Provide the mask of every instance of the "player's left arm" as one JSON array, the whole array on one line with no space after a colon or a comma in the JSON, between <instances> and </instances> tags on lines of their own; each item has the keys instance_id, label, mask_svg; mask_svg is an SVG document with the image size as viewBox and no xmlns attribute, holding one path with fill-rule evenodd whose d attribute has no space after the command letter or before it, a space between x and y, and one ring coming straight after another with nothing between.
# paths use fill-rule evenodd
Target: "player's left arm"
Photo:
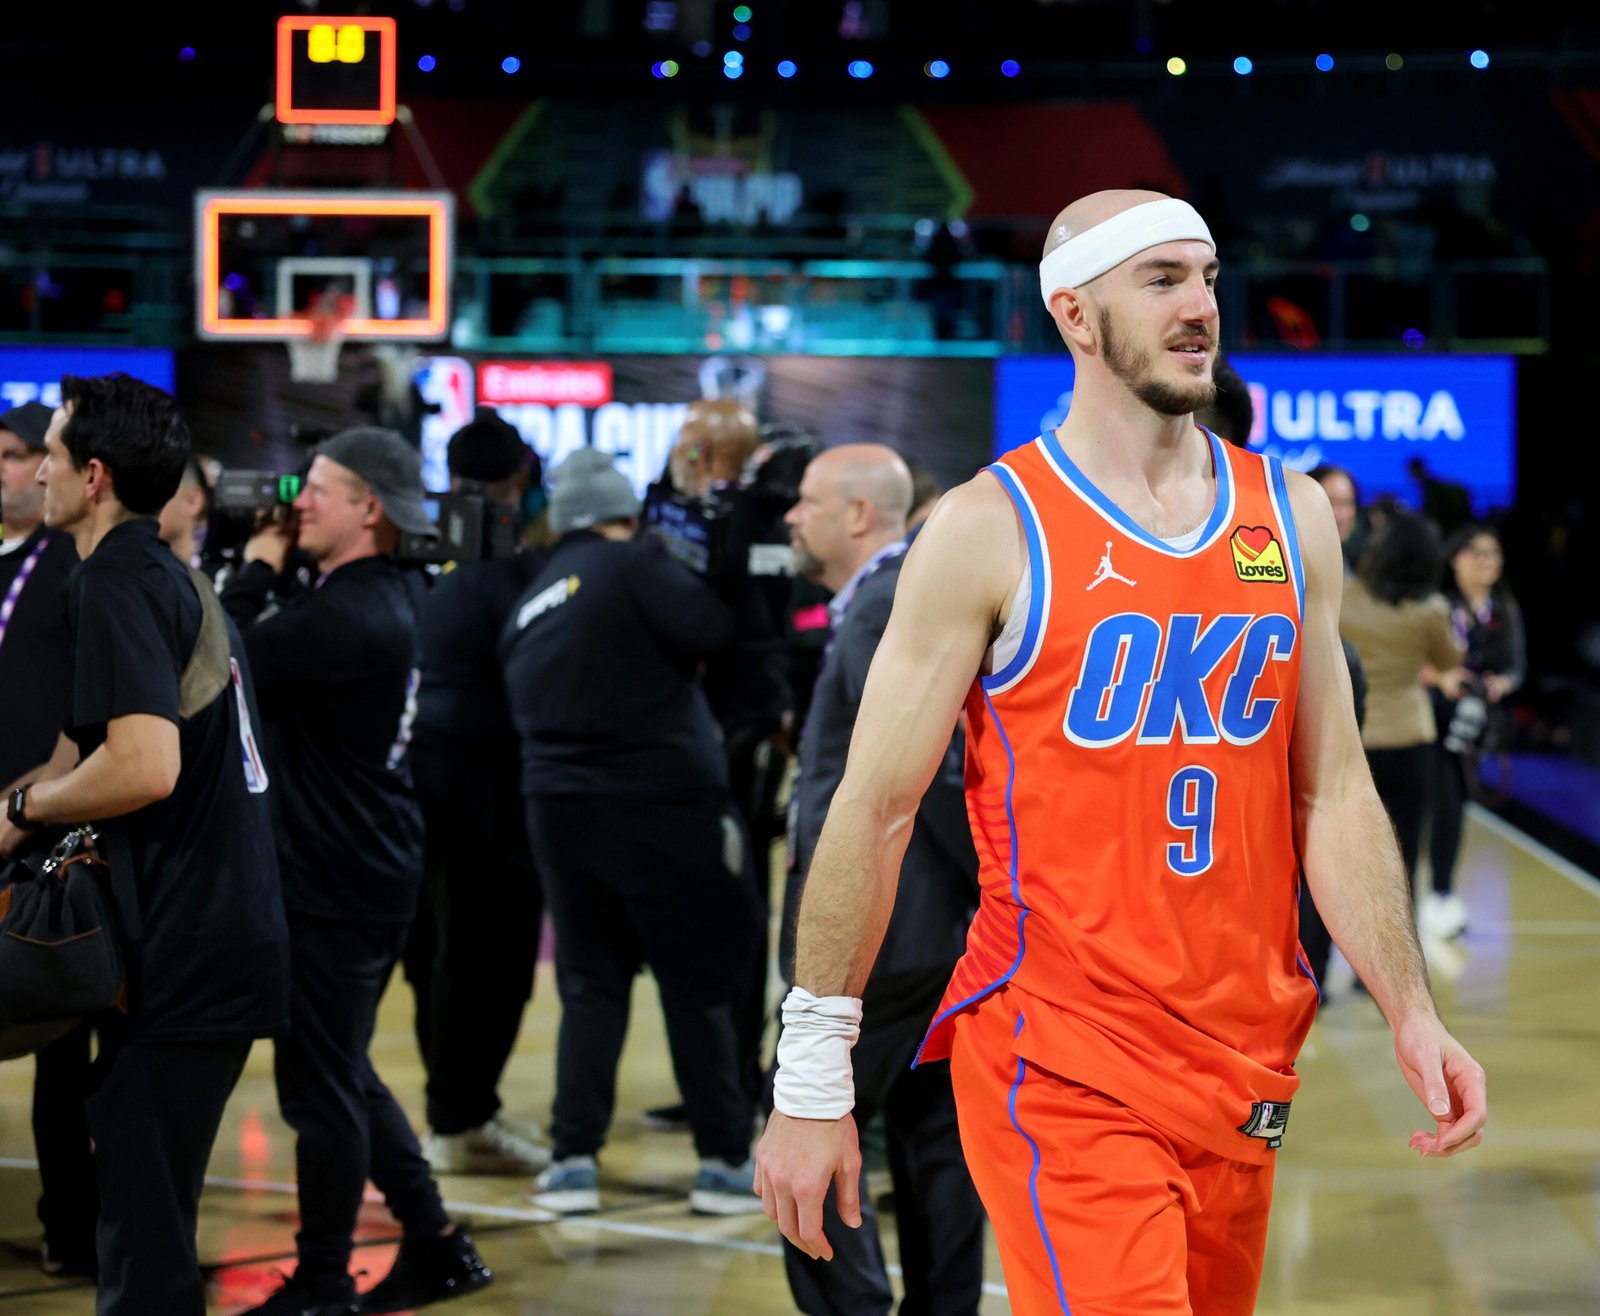
<instances>
[{"instance_id":1,"label":"player's left arm","mask_svg":"<svg viewBox=\"0 0 1600 1316\"><path fill-rule=\"evenodd\" d=\"M1487 1115L1484 1071L1442 1025L1430 988L1394 829L1373 785L1356 725L1349 674L1337 631L1344 576L1339 542L1329 503L1318 483L1289 471L1290 502L1302 547L1306 591L1300 684L1291 748L1291 768L1297 845L1312 896L1334 940L1373 995L1394 1032L1397 1058L1408 1083L1438 1122L1436 1133L1414 1132L1408 1145L1425 1156L1448 1156L1479 1144Z\"/></svg>"}]
</instances>

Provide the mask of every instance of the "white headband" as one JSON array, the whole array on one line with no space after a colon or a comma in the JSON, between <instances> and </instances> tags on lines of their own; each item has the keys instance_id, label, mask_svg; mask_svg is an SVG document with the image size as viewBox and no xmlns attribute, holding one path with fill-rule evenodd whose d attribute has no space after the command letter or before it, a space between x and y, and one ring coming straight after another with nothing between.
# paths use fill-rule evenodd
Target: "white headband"
<instances>
[{"instance_id":1,"label":"white headband","mask_svg":"<svg viewBox=\"0 0 1600 1316\"><path fill-rule=\"evenodd\" d=\"M1203 218L1187 201L1169 198L1136 205L1075 235L1044 256L1040 263L1041 292L1047 308L1054 292L1060 288L1081 286L1136 254L1151 247L1178 240L1200 240L1215 248L1215 243Z\"/></svg>"}]
</instances>

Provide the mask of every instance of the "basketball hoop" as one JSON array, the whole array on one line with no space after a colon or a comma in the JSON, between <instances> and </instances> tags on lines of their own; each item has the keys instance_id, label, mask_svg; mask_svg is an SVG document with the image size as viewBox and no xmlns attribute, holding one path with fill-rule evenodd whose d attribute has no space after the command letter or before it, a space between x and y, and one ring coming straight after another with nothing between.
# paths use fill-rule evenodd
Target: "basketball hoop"
<instances>
[{"instance_id":1,"label":"basketball hoop","mask_svg":"<svg viewBox=\"0 0 1600 1316\"><path fill-rule=\"evenodd\" d=\"M294 382L311 383L332 383L338 380L340 352L345 337L341 331L345 316L343 299L338 299L334 307L323 306L321 296L315 296L308 311L309 329L307 336L285 339L290 357L290 377Z\"/></svg>"}]
</instances>

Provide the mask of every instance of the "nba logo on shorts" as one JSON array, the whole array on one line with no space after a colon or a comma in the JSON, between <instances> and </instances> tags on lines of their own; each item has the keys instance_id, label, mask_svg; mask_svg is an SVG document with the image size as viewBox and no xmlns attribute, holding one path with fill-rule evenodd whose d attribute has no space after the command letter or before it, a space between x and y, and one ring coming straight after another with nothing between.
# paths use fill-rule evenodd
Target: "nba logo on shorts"
<instances>
[{"instance_id":1,"label":"nba logo on shorts","mask_svg":"<svg viewBox=\"0 0 1600 1316\"><path fill-rule=\"evenodd\" d=\"M1247 1136L1263 1139L1272 1150L1279 1147L1288 1122L1291 1102L1257 1102L1253 1105L1250 1118L1237 1130Z\"/></svg>"}]
</instances>

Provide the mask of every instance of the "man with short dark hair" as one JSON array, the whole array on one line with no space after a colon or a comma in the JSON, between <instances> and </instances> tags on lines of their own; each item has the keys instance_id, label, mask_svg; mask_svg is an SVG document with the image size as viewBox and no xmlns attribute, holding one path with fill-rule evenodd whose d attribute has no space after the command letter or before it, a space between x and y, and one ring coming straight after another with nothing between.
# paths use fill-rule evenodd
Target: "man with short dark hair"
<instances>
[{"instance_id":1,"label":"man with short dark hair","mask_svg":"<svg viewBox=\"0 0 1600 1316\"><path fill-rule=\"evenodd\" d=\"M298 543L322 572L317 587L248 626L245 635L260 690L268 744L275 766L274 816L291 933L291 1032L276 1048L275 1075L282 1114L295 1132L301 1226L296 1274L254 1311L257 1316L341 1316L357 1303L349 1266L354 1227L369 1173L405 1230L400 1253L389 1275L359 1300L363 1312L396 1311L486 1285L492 1279L467 1234L450 1223L408 1120L367 1057L379 1002L396 962L415 907L421 868L422 822L405 762L418 689L417 627L411 591L392 555L402 533L433 534L423 503L420 456L392 431L363 427L343 431L320 444L297 501ZM223 597L236 616L260 615L292 544L289 530L271 523L246 544L246 565Z\"/></svg>"},{"instance_id":2,"label":"man with short dark hair","mask_svg":"<svg viewBox=\"0 0 1600 1316\"><path fill-rule=\"evenodd\" d=\"M498 1088L532 993L544 903L527 841L520 787L519 744L513 728L497 651L499 635L517 599L543 561L544 554L522 551L510 556L448 564L418 605L421 674L410 759L425 824L423 896L408 937L404 967L416 995L416 1032L426 1075L427 1159L436 1173L534 1174L543 1169L549 1156L533 1128L502 1115ZM451 437L447 452L453 492L483 497L486 513L510 516L521 531L526 493L536 485L538 459L515 428L487 407Z\"/></svg>"},{"instance_id":3,"label":"man with short dark hair","mask_svg":"<svg viewBox=\"0 0 1600 1316\"><path fill-rule=\"evenodd\" d=\"M286 1020L285 928L266 800L267 772L255 743L253 697L243 647L219 610L157 536L156 515L176 487L189 452L188 433L169 395L126 376L66 379L46 437L44 519L74 537L82 561L69 579L66 598L73 686L68 725L50 760L10 795L0 854L14 853L38 826L94 823L113 862L131 863L142 931L128 946L129 1013L103 1015L87 1110L101 1198L97 1236L100 1316L202 1316L206 1294L196 1255L195 1222L204 1173L226 1101L244 1066L253 1038L278 1033Z\"/></svg>"}]
</instances>

